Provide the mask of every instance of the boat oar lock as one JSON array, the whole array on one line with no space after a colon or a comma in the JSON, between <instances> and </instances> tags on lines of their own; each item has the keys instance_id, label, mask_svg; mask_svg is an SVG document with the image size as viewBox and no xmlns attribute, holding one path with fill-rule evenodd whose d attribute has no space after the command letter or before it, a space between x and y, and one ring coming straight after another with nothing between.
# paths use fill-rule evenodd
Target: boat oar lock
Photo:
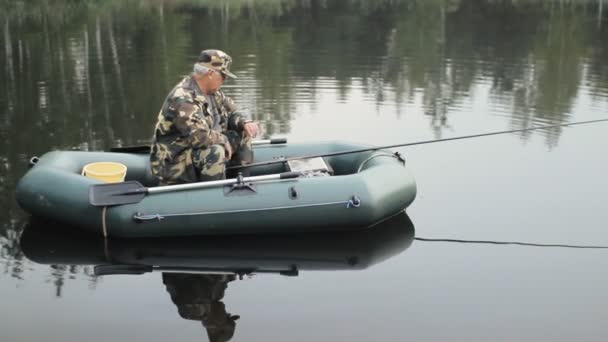
<instances>
[{"instance_id":1,"label":"boat oar lock","mask_svg":"<svg viewBox=\"0 0 608 342\"><path fill-rule=\"evenodd\" d=\"M184 190L208 188L227 185L242 184L246 185L250 182L255 182L273 180L280 180L300 177L301 172L283 172L285 173L247 177L241 176L231 179L183 184L153 187L147 188L137 181L130 181L115 183L96 184L91 186L89 190L89 201L92 206L109 206L136 203L140 202L146 195L157 193L172 192Z\"/></svg>"}]
</instances>

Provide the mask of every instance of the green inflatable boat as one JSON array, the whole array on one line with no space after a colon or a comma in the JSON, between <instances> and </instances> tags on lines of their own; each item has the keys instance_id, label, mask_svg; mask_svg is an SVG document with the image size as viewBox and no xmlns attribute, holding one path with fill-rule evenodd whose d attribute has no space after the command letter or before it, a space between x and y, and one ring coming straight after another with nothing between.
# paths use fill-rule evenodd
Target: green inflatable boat
<instances>
[{"instance_id":1,"label":"green inflatable boat","mask_svg":"<svg viewBox=\"0 0 608 342\"><path fill-rule=\"evenodd\" d=\"M21 207L34 216L76 226L81 229L112 237L142 237L284 233L323 231L338 227L366 227L403 210L414 200L416 193L415 181L401 155L387 150L371 150L354 153L341 153L366 149L372 147L342 142L319 142L255 145L255 166L232 171L229 180L169 186L157 186L154 177L150 174L148 153L138 153L66 151L53 151L31 161L32 166L17 185L16 198ZM86 164L112 161L126 166L125 182L109 183L81 175ZM295 158L303 156L316 158Z\"/></svg>"}]
</instances>

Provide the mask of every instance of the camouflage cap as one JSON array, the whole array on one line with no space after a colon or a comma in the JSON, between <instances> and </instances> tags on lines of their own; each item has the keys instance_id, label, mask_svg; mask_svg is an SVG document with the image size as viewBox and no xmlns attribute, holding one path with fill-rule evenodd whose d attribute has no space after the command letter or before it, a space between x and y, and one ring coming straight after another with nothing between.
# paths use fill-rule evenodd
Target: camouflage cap
<instances>
[{"instance_id":1,"label":"camouflage cap","mask_svg":"<svg viewBox=\"0 0 608 342\"><path fill-rule=\"evenodd\" d=\"M197 63L201 64L206 67L220 72L225 76L233 78L238 78L233 74L229 70L232 60L230 56L224 52L220 50L209 49L201 51Z\"/></svg>"}]
</instances>

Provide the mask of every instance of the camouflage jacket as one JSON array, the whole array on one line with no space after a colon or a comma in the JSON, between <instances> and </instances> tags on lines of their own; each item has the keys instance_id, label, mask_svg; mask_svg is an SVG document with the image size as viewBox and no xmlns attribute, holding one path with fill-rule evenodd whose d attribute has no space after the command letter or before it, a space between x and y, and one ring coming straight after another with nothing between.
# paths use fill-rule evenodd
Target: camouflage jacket
<instances>
[{"instance_id":1,"label":"camouflage jacket","mask_svg":"<svg viewBox=\"0 0 608 342\"><path fill-rule=\"evenodd\" d=\"M205 96L201 91L192 76L188 76L181 81L169 94L165 100L160 111L155 129L151 157L152 161L176 162L184 151L193 148L199 148L203 149L214 144L227 144L227 138L223 133L230 129L241 132L246 121L244 117L236 111L236 104L220 90L210 96Z\"/></svg>"}]
</instances>

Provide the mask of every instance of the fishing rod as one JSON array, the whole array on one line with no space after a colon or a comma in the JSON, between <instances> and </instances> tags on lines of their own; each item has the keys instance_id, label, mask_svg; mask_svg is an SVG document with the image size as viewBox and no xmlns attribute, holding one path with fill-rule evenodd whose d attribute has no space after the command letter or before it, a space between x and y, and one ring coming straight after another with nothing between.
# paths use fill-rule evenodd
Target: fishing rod
<instances>
[{"instance_id":1,"label":"fishing rod","mask_svg":"<svg viewBox=\"0 0 608 342\"><path fill-rule=\"evenodd\" d=\"M349 154L394 148L419 145L433 143L449 141L489 136L522 132L571 126L595 123L608 121L608 117L604 119L600 119L561 124L541 126L523 129L509 130L485 133L431 140L420 141L416 142L404 143L388 145L376 147L365 148L343 151L319 154L308 155L285 158L268 161L253 163L245 165L232 166L227 168L228 170L282 163L293 160L298 160Z\"/></svg>"}]
</instances>

